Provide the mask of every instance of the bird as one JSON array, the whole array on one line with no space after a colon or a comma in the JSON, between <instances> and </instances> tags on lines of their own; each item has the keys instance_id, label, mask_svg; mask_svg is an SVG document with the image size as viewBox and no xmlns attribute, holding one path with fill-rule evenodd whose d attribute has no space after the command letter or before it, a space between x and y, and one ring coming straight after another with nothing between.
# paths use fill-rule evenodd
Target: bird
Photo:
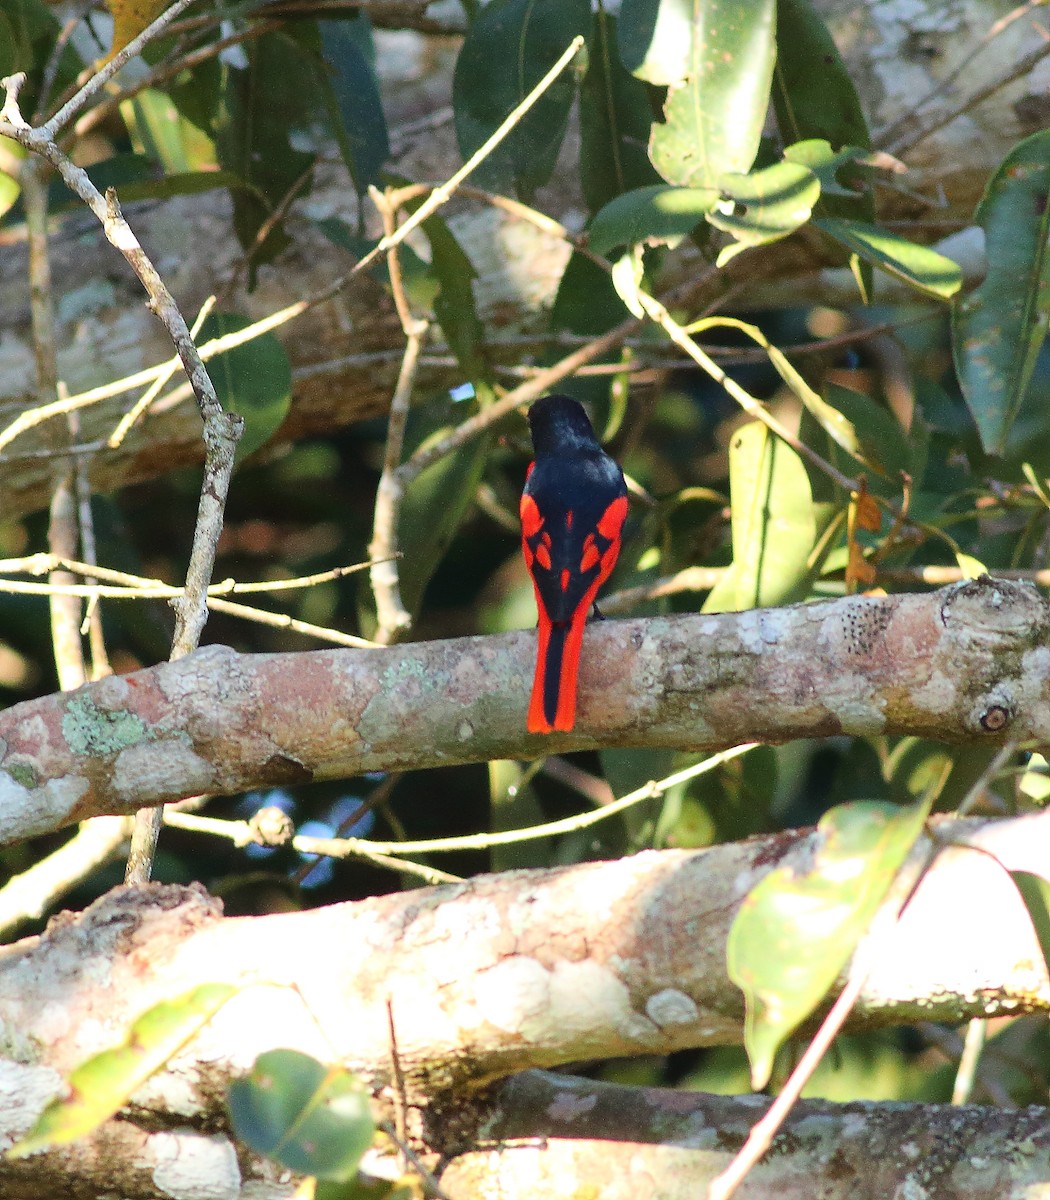
<instances>
[{"instance_id":1,"label":"bird","mask_svg":"<svg viewBox=\"0 0 1050 1200\"><path fill-rule=\"evenodd\" d=\"M524 560L533 582L538 614L538 640L536 664L527 720L527 731L534 733L571 730L575 724L578 668L584 628L599 589L612 572L621 549L621 534L628 510L627 488L622 470L600 445L582 404L567 395L551 394L537 400L527 411L535 457L529 466L519 508Z\"/></svg>"}]
</instances>

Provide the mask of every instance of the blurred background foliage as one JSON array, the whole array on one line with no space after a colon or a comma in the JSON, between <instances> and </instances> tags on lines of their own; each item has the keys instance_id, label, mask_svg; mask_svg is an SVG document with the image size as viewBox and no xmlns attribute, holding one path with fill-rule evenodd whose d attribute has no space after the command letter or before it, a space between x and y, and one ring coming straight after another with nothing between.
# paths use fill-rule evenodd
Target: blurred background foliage
<instances>
[{"instance_id":1,"label":"blurred background foliage","mask_svg":"<svg viewBox=\"0 0 1050 1200\"><path fill-rule=\"evenodd\" d=\"M609 593L651 585L693 567L724 568L716 583L633 600L624 611L644 615L808 601L861 589L912 590L982 571L1045 569L1050 499L1050 362L1043 351L1050 134L1028 137L990 180L975 221L985 230L992 269L964 299L952 260L875 223L880 165L853 82L817 12L804 0L744 4L715 32L695 17L707 7L624 0L618 14L574 0L419 6L414 36L456 58L450 98L462 156L471 154L578 33L586 49L471 182L531 203L557 172L570 176L592 247L635 270L653 292L688 273L714 281L702 303L740 313L788 357L813 393L809 401L743 329L713 327L695 335L721 368L827 462L862 485L852 492L748 419L720 385L650 326L560 387L588 403L597 428L633 483L632 513ZM339 248L364 252L379 233L366 189L403 181L385 113L383 58L403 52L402 33L373 29L365 11L278 2L198 5L118 77L69 146L100 186L113 184L124 202L152 202L222 187L249 284L281 266L291 221L310 221ZM367 560L387 423L379 418L274 450L266 444L295 399L283 341L268 333L213 364L223 403L244 413L248 429L226 516L215 577L249 582L291 578ZM763 748L579 834L430 860L456 874L611 857L649 847L698 847L815 822L831 805L853 799L913 800L947 760L945 748L913 739L843 738ZM586 811L688 762L670 751L613 749L552 764L493 763L212 799L209 815L244 818L267 804L283 808L301 833L414 839L512 827ZM401 522L404 597L416 619L409 637L427 639L530 627L536 617L517 535L516 506L530 452L520 413L424 474L412 488ZM566 265L552 304L509 329L476 304L473 267L444 214L431 218L402 251L409 300L456 362L457 389L414 396L406 452L478 410L521 377L490 352L492 339L523 336L518 368L549 366L572 340L598 336L627 318L624 299L582 241ZM370 896L419 881L360 860L329 861L167 829L154 875L162 881L201 880L234 913L260 913ZM178 584L188 556L200 473L187 469L91 499L99 563ZM933 1027L842 1038L808 1090L832 1098L949 1098L961 1045L959 1032ZM22 108L51 107L85 65L110 49L106 14L89 9L60 43L61 18L39 0L0 0L0 72L29 71ZM745 285L719 306L716 269L743 251L759 260L786 237L813 269L854 269L853 298L753 309ZM41 598L0 594L0 700L6 706L56 688L47 607ZM1027 1018L994 1023L973 1094L998 1104L1046 1100L1046 1023ZM734 1092L748 1090L744 1051L726 1048L602 1066L606 1077ZM173 617L161 600L101 603L109 658L120 673L167 657ZM304 621L370 637L376 623L365 574L281 594L273 606ZM204 638L247 652L299 651L318 644L302 635L212 613ZM341 159L347 191L360 197L357 221L310 214L311 170ZM1045 764L1035 761L987 791L985 812L1012 812L1042 800ZM0 556L12 557L47 548L47 515L0 523ZM950 809L988 762L986 750L960 749L939 804ZM0 883L15 876L70 836L64 832L0 851ZM16 238L25 218L13 168L0 175L0 234ZM122 878L116 861L65 899L79 908ZM696 65L718 56L729 65L707 83L698 120ZM221 303L200 340L248 323ZM57 181L50 195L56 230L75 208ZM684 326L701 314L688 301L670 309ZM897 287L862 301L886 273ZM128 12L111 7L126 38Z\"/></svg>"}]
</instances>

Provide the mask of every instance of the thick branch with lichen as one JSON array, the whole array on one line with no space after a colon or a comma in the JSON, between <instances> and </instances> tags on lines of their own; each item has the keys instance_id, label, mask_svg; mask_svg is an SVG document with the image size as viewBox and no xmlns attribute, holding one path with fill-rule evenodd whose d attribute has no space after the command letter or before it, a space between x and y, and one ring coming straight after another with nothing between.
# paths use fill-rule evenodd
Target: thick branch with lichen
<instances>
[{"instance_id":1,"label":"thick branch with lichen","mask_svg":"<svg viewBox=\"0 0 1050 1200\"><path fill-rule=\"evenodd\" d=\"M437 1154L476 1145L478 1132L442 1113L442 1101L464 1112L482 1085L526 1069L574 1061L740 1042L743 998L725 972L727 931L746 892L775 867L802 868L813 859L821 834L813 830L783 833L701 851L652 851L609 862L589 862L551 870L518 871L301 912L223 919L219 904L199 888L116 889L80 915L55 921L43 936L0 949L0 1142L23 1131L69 1071L88 1055L120 1043L130 1022L153 1005L204 983L227 982L238 991L199 1036L140 1091L122 1125L146 1131L186 1125L211 1129L233 1159L233 1144L222 1131L226 1085L264 1051L279 1045L344 1063L363 1074L382 1104L437 1105L424 1139ZM860 947L868 975L853 1020L865 1026L1050 1009L1050 982L1024 905L1005 869L1050 872L1049 813L1000 821L944 820L934 827L943 848L897 926L873 956ZM514 1082L479 1103L498 1103L501 1138L562 1138L570 1132L514 1094ZM93 1146L104 1155L113 1122L52 1169L83 1172ZM0 1164L0 1191L13 1196L19 1175L43 1167L34 1160ZM667 1146L674 1136L635 1105L638 1136ZM721 1119L747 1126L757 1114L743 1105ZM121 1170L142 1162L138 1149L119 1155ZM403 1094L392 1067L391 1022ZM924 837L913 854L925 858L931 842ZM197 1160L192 1141L186 1147L186 1167ZM241 1195L232 1182L223 1195Z\"/></svg>"},{"instance_id":2,"label":"thick branch with lichen","mask_svg":"<svg viewBox=\"0 0 1050 1200\"><path fill-rule=\"evenodd\" d=\"M182 659L11 707L0 715L0 828L7 843L37 835L91 815L126 813L140 806L206 792L231 794L248 788L609 746L648 745L706 752L753 741L773 743L840 734L905 734L952 742L1050 744L1050 606L1032 586L984 578L929 594L863 597L749 612L604 622L589 629L584 644L577 729L544 737L525 734L525 708L534 654L534 632L420 643L370 650L328 650L297 654L242 655L215 645Z\"/></svg>"}]
</instances>

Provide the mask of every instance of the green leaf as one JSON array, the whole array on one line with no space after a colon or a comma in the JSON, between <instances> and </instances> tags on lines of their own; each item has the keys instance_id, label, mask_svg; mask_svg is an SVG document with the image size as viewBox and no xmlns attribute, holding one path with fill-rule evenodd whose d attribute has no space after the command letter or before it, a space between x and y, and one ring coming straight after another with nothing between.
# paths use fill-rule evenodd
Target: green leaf
<instances>
[{"instance_id":1,"label":"green leaf","mask_svg":"<svg viewBox=\"0 0 1050 1200\"><path fill-rule=\"evenodd\" d=\"M961 286L962 272L955 262L932 250L865 223L834 218L817 218L813 224L867 262L923 292L936 298L949 299Z\"/></svg>"},{"instance_id":2,"label":"green leaf","mask_svg":"<svg viewBox=\"0 0 1050 1200\"><path fill-rule=\"evenodd\" d=\"M458 142L465 159L475 152L534 87L578 34L586 37L592 27L589 0L559 0L540 4L532 0L493 0L477 13L460 50L453 79L453 104ZM473 174L480 185L503 191L513 188L526 199L549 179L559 154L576 88L572 70L563 71L534 106Z\"/></svg>"},{"instance_id":3,"label":"green leaf","mask_svg":"<svg viewBox=\"0 0 1050 1200\"><path fill-rule=\"evenodd\" d=\"M651 84L661 86L681 83L689 74L689 55L694 17L692 0L622 0L618 28L618 42L621 62L634 76Z\"/></svg>"},{"instance_id":4,"label":"green leaf","mask_svg":"<svg viewBox=\"0 0 1050 1200\"><path fill-rule=\"evenodd\" d=\"M851 145L870 148L870 136L863 110L851 76L824 22L808 0L777 0L777 57L772 93L779 131L785 144L813 138L825 139L837 148Z\"/></svg>"},{"instance_id":5,"label":"green leaf","mask_svg":"<svg viewBox=\"0 0 1050 1200\"><path fill-rule=\"evenodd\" d=\"M291 368L285 350L274 333L269 332L211 359L207 366L219 400L225 410L240 414L244 420L244 432L237 446L237 462L242 461L267 441L283 422L291 402ZM205 320L197 337L198 344L244 329L253 322L238 314L213 312Z\"/></svg>"},{"instance_id":6,"label":"green leaf","mask_svg":"<svg viewBox=\"0 0 1050 1200\"><path fill-rule=\"evenodd\" d=\"M752 1068L752 1086L757 1090L768 1082L776 1052L784 1041L820 1004L851 957L923 828L929 808L928 800L903 809L883 802L861 801L831 809L818 824L820 839L810 869L800 872L785 866L768 873L746 896L731 927L727 947L728 976L745 992L745 1042Z\"/></svg>"},{"instance_id":7,"label":"green leaf","mask_svg":"<svg viewBox=\"0 0 1050 1200\"><path fill-rule=\"evenodd\" d=\"M746 173L752 167L759 145L768 102L775 52L775 0L751 0L749 4L728 3L724 0L695 0L688 32L688 58L686 78L670 85L664 111L665 123L653 125L649 154L656 169L668 182L691 187L717 187L719 179L728 172Z\"/></svg>"},{"instance_id":8,"label":"green leaf","mask_svg":"<svg viewBox=\"0 0 1050 1200\"><path fill-rule=\"evenodd\" d=\"M430 243L431 251L431 267L440 285L433 301L434 311L446 340L465 374L477 387L490 375L482 350L485 331L476 309L472 281L476 276L475 268L442 218L435 215L423 222L422 228Z\"/></svg>"},{"instance_id":9,"label":"green leaf","mask_svg":"<svg viewBox=\"0 0 1050 1200\"><path fill-rule=\"evenodd\" d=\"M60 25L47 5L40 0L0 0L0 66L5 74L21 71L26 72L28 78L19 95L21 112L28 119L34 110L38 96L38 81L57 44ZM72 45L72 40L67 40L59 60L59 68L52 83L52 95L60 94L76 77L83 64Z\"/></svg>"},{"instance_id":10,"label":"green leaf","mask_svg":"<svg viewBox=\"0 0 1050 1200\"><path fill-rule=\"evenodd\" d=\"M180 112L170 96L156 89L146 89L137 95L121 103L121 114L130 131L134 149L159 163L167 176L201 172L214 172L217 161L214 143L199 127ZM215 186L229 186L224 183Z\"/></svg>"},{"instance_id":11,"label":"green leaf","mask_svg":"<svg viewBox=\"0 0 1050 1200\"><path fill-rule=\"evenodd\" d=\"M175 999L161 1002L145 1012L132 1025L123 1044L93 1057L74 1070L68 1079L69 1093L66 1098L52 1101L43 1111L30 1131L7 1151L8 1157L21 1157L53 1145L67 1143L88 1135L120 1109L134 1092L195 1036L220 1007L237 992L237 988L224 984L203 984Z\"/></svg>"},{"instance_id":12,"label":"green leaf","mask_svg":"<svg viewBox=\"0 0 1050 1200\"><path fill-rule=\"evenodd\" d=\"M382 167L390 152L387 128L375 72L366 51L371 41L371 30L366 16L359 15L352 20L319 20L323 58L328 70L327 76L329 108L341 153L359 195L365 193L369 185L379 183Z\"/></svg>"},{"instance_id":13,"label":"green leaf","mask_svg":"<svg viewBox=\"0 0 1050 1200\"><path fill-rule=\"evenodd\" d=\"M830 197L858 199L858 194L853 188L845 186L839 179L839 172L846 168L853 168L849 173L854 176L868 167L870 156L868 151L854 146L847 146L837 151L833 150L829 142L822 139L808 139L786 146L783 153L785 160L808 167L817 177L820 184L822 202ZM827 207L822 203L820 209Z\"/></svg>"},{"instance_id":14,"label":"green leaf","mask_svg":"<svg viewBox=\"0 0 1050 1200\"><path fill-rule=\"evenodd\" d=\"M913 473L912 447L909 436L894 415L868 395L829 382L825 389L826 398L835 411L842 415L854 431L852 445L836 437L836 441L859 462L886 478L898 478L901 471ZM834 438L832 429L826 426Z\"/></svg>"},{"instance_id":15,"label":"green leaf","mask_svg":"<svg viewBox=\"0 0 1050 1200\"><path fill-rule=\"evenodd\" d=\"M710 224L734 237L735 243L727 246L719 253L716 265L722 267L742 250L776 241L787 236L809 220L813 207L820 195L820 185L815 175L805 166L785 161L746 175L725 174L719 181L720 202L704 215Z\"/></svg>"},{"instance_id":16,"label":"green leaf","mask_svg":"<svg viewBox=\"0 0 1050 1200\"><path fill-rule=\"evenodd\" d=\"M402 508L400 528L400 590L404 607L414 615L419 611L427 584L446 553L465 513L474 499L485 468L492 441L490 434L471 441L426 468L407 488ZM452 428L478 411L477 402L454 402L446 395L436 397L410 411L406 430L405 456L447 435Z\"/></svg>"},{"instance_id":17,"label":"green leaf","mask_svg":"<svg viewBox=\"0 0 1050 1200\"><path fill-rule=\"evenodd\" d=\"M786 603L799 598L809 579L808 558L816 540L816 521L808 473L798 454L759 422L750 422L734 432L729 448L733 570L711 593L704 610L737 611Z\"/></svg>"},{"instance_id":18,"label":"green leaf","mask_svg":"<svg viewBox=\"0 0 1050 1200\"><path fill-rule=\"evenodd\" d=\"M1038 875L1023 871L1011 871L1009 873L1025 904L1040 946L1045 963L1050 970L1050 882Z\"/></svg>"},{"instance_id":19,"label":"green leaf","mask_svg":"<svg viewBox=\"0 0 1050 1200\"><path fill-rule=\"evenodd\" d=\"M590 43L588 68L580 91L580 179L587 208L594 214L616 196L634 189L659 182L659 177L649 160L646 148L653 118L647 87L623 67L615 48L617 21L600 6L594 15L594 26Z\"/></svg>"},{"instance_id":20,"label":"green leaf","mask_svg":"<svg viewBox=\"0 0 1050 1200\"><path fill-rule=\"evenodd\" d=\"M340 1066L328 1066L299 1051L280 1049L260 1054L247 1078L234 1081L227 1092L230 1117L236 1136L249 1147L296 1172L327 1180L342 1181L353 1178L376 1133L368 1092L360 1078Z\"/></svg>"},{"instance_id":21,"label":"green leaf","mask_svg":"<svg viewBox=\"0 0 1050 1200\"><path fill-rule=\"evenodd\" d=\"M215 171L208 170L172 173L161 178L127 183L119 187L120 200L127 201L149 199L167 199L182 195L193 195L220 188L226 188L232 191L242 186L242 181L230 172L222 170Z\"/></svg>"},{"instance_id":22,"label":"green leaf","mask_svg":"<svg viewBox=\"0 0 1050 1200\"><path fill-rule=\"evenodd\" d=\"M0 170L0 219L15 204L21 192L21 186L17 179ZM10 139L0 137L0 160L19 161L25 158L27 152L20 144ZM0 39L4 31L0 28Z\"/></svg>"},{"instance_id":23,"label":"green leaf","mask_svg":"<svg viewBox=\"0 0 1050 1200\"><path fill-rule=\"evenodd\" d=\"M243 249L252 251L252 268L271 260L290 243L281 222L273 223L260 245L256 237L314 161L313 155L294 147L295 131L313 126L320 101L313 59L282 31L262 34L244 44L248 65L242 70L223 62L225 81L221 103L213 121L216 150L221 165L243 181L245 187L232 192L234 230Z\"/></svg>"},{"instance_id":24,"label":"green leaf","mask_svg":"<svg viewBox=\"0 0 1050 1200\"><path fill-rule=\"evenodd\" d=\"M0 78L15 72L20 56L21 46L14 26L5 12L0 8Z\"/></svg>"},{"instance_id":25,"label":"green leaf","mask_svg":"<svg viewBox=\"0 0 1050 1200\"><path fill-rule=\"evenodd\" d=\"M368 1176L360 1173L353 1178L342 1181L318 1180L314 1189L312 1200L414 1200L415 1192L411 1184L401 1184L384 1178Z\"/></svg>"},{"instance_id":26,"label":"green leaf","mask_svg":"<svg viewBox=\"0 0 1050 1200\"><path fill-rule=\"evenodd\" d=\"M718 192L712 189L682 188L664 184L657 184L632 191L613 199L594 218L588 230L588 245L595 253L604 255L617 246L665 244L674 247L693 230L718 199Z\"/></svg>"},{"instance_id":27,"label":"green leaf","mask_svg":"<svg viewBox=\"0 0 1050 1200\"><path fill-rule=\"evenodd\" d=\"M989 181L974 217L985 231L988 270L982 284L954 304L952 318L953 355L961 390L975 421L983 446L988 453L1001 453L1026 392L1050 321L1050 203L1050 131L1039 132L1016 145Z\"/></svg>"}]
</instances>

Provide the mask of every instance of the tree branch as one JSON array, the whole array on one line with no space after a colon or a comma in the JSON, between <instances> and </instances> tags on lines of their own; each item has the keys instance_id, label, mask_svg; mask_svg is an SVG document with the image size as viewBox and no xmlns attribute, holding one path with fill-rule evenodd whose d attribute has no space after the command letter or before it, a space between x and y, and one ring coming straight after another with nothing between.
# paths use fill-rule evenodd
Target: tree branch
<instances>
[{"instance_id":1,"label":"tree branch","mask_svg":"<svg viewBox=\"0 0 1050 1200\"><path fill-rule=\"evenodd\" d=\"M188 1124L222 1129L226 1086L262 1052L279 1045L343 1062L366 1077L381 1103L391 1103L397 1086L388 1047L391 1004L405 1096L410 1107L422 1106L431 1149L457 1154L477 1140L469 1119L472 1093L502 1139L594 1136L588 1113L599 1103L533 1108L515 1089L532 1083L512 1080L491 1094L478 1090L515 1072L588 1058L671 1052L685 1047L738 1043L742 1035L743 997L725 974L727 932L746 893L771 869L809 864L822 835L811 830L782 833L700 851L662 851L548 870L519 871L295 913L223 919L219 905L198 886L114 890L83 913L53 921L44 935L0 949L0 1084L0 1139L24 1130L71 1069L93 1053L120 1043L130 1022L154 1004L207 982L230 982L239 992L185 1050L136 1094L128 1125L152 1129ZM868 972L851 1022L860 1026L1050 1010L1050 983L1024 904L1005 869L1050 872L1050 812L999 821L941 819L934 828L943 848L896 927L863 940L854 961ZM664 1093L635 1093L633 1139L666 1147L676 1138L646 1107ZM754 1101L724 1101L729 1138L706 1166L718 1170L756 1115ZM0 1191L14 1197L13 1173L31 1166L0 1162ZM702 1099L676 1093L662 1102L684 1117ZM1045 1170L1045 1141L1030 1149L1032 1168ZM933 843L925 836L913 850L912 867L926 858ZM453 1103L465 1118L450 1122L441 1106ZM74 1151L81 1166L91 1158L89 1142ZM939 1121L938 1110L926 1110L925 1132ZM612 1121L600 1135L618 1141ZM558 1123L573 1114L575 1130Z\"/></svg>"},{"instance_id":2,"label":"tree branch","mask_svg":"<svg viewBox=\"0 0 1050 1200\"><path fill-rule=\"evenodd\" d=\"M5 843L37 835L91 815L127 813L137 807L205 792L228 794L251 788L615 745L665 746L694 751L720 750L749 741L780 743L796 738L884 733L997 745L1008 739L1050 746L1050 606L1032 586L983 578L930 593L881 597L859 596L780 609L599 623L588 630L581 664L579 721L572 733L532 737L523 731L536 634L529 632L350 651L245 655L214 645L183 659L13 706L0 714L0 826Z\"/></svg>"}]
</instances>

